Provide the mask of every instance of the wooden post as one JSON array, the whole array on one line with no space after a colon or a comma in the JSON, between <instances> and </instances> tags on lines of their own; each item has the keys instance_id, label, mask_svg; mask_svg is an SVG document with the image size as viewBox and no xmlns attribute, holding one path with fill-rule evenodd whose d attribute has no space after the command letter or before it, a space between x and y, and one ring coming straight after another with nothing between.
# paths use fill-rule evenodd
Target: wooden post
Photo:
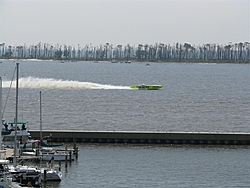
<instances>
[{"instance_id":1,"label":"wooden post","mask_svg":"<svg viewBox=\"0 0 250 188\"><path fill-rule=\"evenodd\" d=\"M59 161L59 171L61 171L61 161Z\"/></svg>"},{"instance_id":2,"label":"wooden post","mask_svg":"<svg viewBox=\"0 0 250 188\"><path fill-rule=\"evenodd\" d=\"M76 142L74 142L73 149L74 149L74 153L76 153Z\"/></svg>"},{"instance_id":3,"label":"wooden post","mask_svg":"<svg viewBox=\"0 0 250 188\"><path fill-rule=\"evenodd\" d=\"M69 159L71 163L72 160L72 151L70 149L69 154Z\"/></svg>"},{"instance_id":4,"label":"wooden post","mask_svg":"<svg viewBox=\"0 0 250 188\"><path fill-rule=\"evenodd\" d=\"M67 168L67 163L68 159L67 158L67 154L65 157L65 168Z\"/></svg>"},{"instance_id":5,"label":"wooden post","mask_svg":"<svg viewBox=\"0 0 250 188\"><path fill-rule=\"evenodd\" d=\"M44 182L48 181L47 180L47 170L44 170Z\"/></svg>"},{"instance_id":6,"label":"wooden post","mask_svg":"<svg viewBox=\"0 0 250 188\"><path fill-rule=\"evenodd\" d=\"M65 159L65 168L67 168L68 156L66 154ZM67 150L67 144L65 147L65 153L67 154L68 153Z\"/></svg>"},{"instance_id":7,"label":"wooden post","mask_svg":"<svg viewBox=\"0 0 250 188\"><path fill-rule=\"evenodd\" d=\"M77 160L78 158L78 148L77 146L75 151L76 157Z\"/></svg>"}]
</instances>

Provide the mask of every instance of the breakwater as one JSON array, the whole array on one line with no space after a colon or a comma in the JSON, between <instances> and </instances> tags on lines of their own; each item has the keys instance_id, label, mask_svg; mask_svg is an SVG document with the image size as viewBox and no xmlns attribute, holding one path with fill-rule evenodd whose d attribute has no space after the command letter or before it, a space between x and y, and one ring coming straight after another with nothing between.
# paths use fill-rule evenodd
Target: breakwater
<instances>
[{"instance_id":1,"label":"breakwater","mask_svg":"<svg viewBox=\"0 0 250 188\"><path fill-rule=\"evenodd\" d=\"M50 142L66 142L89 143L124 143L147 144L193 144L216 145L250 145L250 133L228 132L178 132L144 131L101 131L67 130L43 130L42 133L43 136L47 136L51 134ZM39 138L40 134L40 130L30 130L31 136L34 138Z\"/></svg>"}]
</instances>

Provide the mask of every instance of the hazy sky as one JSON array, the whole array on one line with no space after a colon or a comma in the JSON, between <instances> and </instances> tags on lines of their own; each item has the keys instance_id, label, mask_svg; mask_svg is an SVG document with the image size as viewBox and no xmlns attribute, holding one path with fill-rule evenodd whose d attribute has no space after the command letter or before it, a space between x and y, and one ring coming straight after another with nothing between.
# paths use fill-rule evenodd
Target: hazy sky
<instances>
[{"instance_id":1,"label":"hazy sky","mask_svg":"<svg viewBox=\"0 0 250 188\"><path fill-rule=\"evenodd\" d=\"M88 44L98 45L108 43L115 45L119 44L124 45L153 44L157 43L172 44L178 42L182 43L199 44L213 43L224 44L250 41L250 0L0 0L0 43L5 43L9 45L38 44L39 42L53 44L77 45L84 46Z\"/></svg>"}]
</instances>

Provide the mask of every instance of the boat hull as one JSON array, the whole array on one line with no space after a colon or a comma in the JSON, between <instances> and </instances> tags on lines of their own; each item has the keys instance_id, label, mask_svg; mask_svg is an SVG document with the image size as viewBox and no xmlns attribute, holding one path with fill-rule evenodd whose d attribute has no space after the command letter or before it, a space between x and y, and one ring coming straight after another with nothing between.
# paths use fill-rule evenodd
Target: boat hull
<instances>
[{"instance_id":1,"label":"boat hull","mask_svg":"<svg viewBox=\"0 0 250 188\"><path fill-rule=\"evenodd\" d=\"M44 173L46 169L46 182L47 181L61 181L62 179L62 173L59 171L58 171L51 169L47 169L44 168L40 169L36 167L24 166L19 166L15 167L10 165L9 167L10 171L10 173L15 174L29 172L36 172L41 174L41 177L43 181L44 179Z\"/></svg>"},{"instance_id":2,"label":"boat hull","mask_svg":"<svg viewBox=\"0 0 250 188\"><path fill-rule=\"evenodd\" d=\"M65 159L70 160L70 158L68 154L42 154L41 156L40 154L41 160L46 161L50 161L52 158L53 156L54 160L55 161L63 161L67 160Z\"/></svg>"},{"instance_id":3,"label":"boat hull","mask_svg":"<svg viewBox=\"0 0 250 188\"><path fill-rule=\"evenodd\" d=\"M143 85L134 85L129 87L132 89L147 90L157 90L163 87L163 85L147 85L141 84Z\"/></svg>"},{"instance_id":4,"label":"boat hull","mask_svg":"<svg viewBox=\"0 0 250 188\"><path fill-rule=\"evenodd\" d=\"M46 181L61 181L62 179L62 173L60 171L48 170L46 172ZM46 169L42 169L41 171L43 180L45 178L44 175L44 170Z\"/></svg>"},{"instance_id":5,"label":"boat hull","mask_svg":"<svg viewBox=\"0 0 250 188\"><path fill-rule=\"evenodd\" d=\"M35 157L35 156L39 158L40 160L45 161L51 161L52 157L54 161L63 161L70 160L70 156L68 152L42 152L36 153L36 151L22 151L21 157L22 156L31 156Z\"/></svg>"}]
</instances>

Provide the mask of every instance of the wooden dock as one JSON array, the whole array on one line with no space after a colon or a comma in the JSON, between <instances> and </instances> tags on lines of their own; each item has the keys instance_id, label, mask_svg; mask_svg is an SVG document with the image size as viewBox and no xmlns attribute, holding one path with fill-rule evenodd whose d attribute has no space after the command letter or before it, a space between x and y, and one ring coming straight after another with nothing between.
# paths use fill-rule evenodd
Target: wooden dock
<instances>
[{"instance_id":1,"label":"wooden dock","mask_svg":"<svg viewBox=\"0 0 250 188\"><path fill-rule=\"evenodd\" d=\"M41 135L46 136L52 134L50 142L62 142L93 143L119 143L152 144L190 144L213 145L250 145L250 133L230 132L174 132L152 131L101 131L67 130L43 130ZM31 136L34 138L39 138L40 134L40 130L30 130Z\"/></svg>"}]
</instances>

